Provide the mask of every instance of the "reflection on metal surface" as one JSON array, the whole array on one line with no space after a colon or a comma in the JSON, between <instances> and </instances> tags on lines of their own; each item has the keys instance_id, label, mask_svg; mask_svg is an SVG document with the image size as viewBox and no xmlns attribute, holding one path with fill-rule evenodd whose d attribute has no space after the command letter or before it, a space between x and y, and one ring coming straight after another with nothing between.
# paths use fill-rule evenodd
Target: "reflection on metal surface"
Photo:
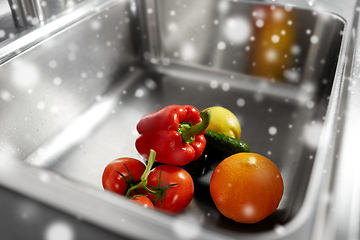
<instances>
[{"instance_id":1,"label":"reflection on metal surface","mask_svg":"<svg viewBox=\"0 0 360 240\"><path fill-rule=\"evenodd\" d=\"M70 8L75 4L82 0L24 0L8 0L12 14L15 26L20 28L25 27L34 26L44 24L46 20L56 17L56 15Z\"/></svg>"},{"instance_id":2,"label":"reflection on metal surface","mask_svg":"<svg viewBox=\"0 0 360 240\"><path fill-rule=\"evenodd\" d=\"M188 11L189 6L195 7L190 1L182 1L182 7L176 9L171 3L156 1L158 10L161 14L157 24L145 22L148 31L158 32L162 34L154 34L150 42L144 42L143 46L149 46L149 53L156 54L151 48L155 45L159 52L151 58L160 58L156 62L160 62L165 59L171 65L193 65L212 70L228 71L230 80L237 78L241 80L245 78L242 74L262 79L266 79L271 83L276 82L276 84L268 84L264 91L271 93L267 90L268 86L289 91L290 98L295 99L300 102L309 102L317 93L318 87L313 81L320 78L326 85L327 77L322 73L327 72L331 75L336 68L336 63L326 60L336 53L325 41L319 42L319 39L324 39L330 34L340 47L344 26L341 18L327 14L320 14L295 8L288 5L284 7L278 6L257 5L245 4L240 2L220 1L216 4L197 2L196 7L201 12L200 18L197 11ZM153 15L146 12L149 8L145 5L141 11L146 15ZM249 85L254 83L257 81L249 81Z\"/></svg>"},{"instance_id":3,"label":"reflection on metal surface","mask_svg":"<svg viewBox=\"0 0 360 240\"><path fill-rule=\"evenodd\" d=\"M44 14L42 10L42 8L40 4L40 1L25 1L13 0L9 0L10 7L13 15L13 19L16 26L18 27L22 27L35 25L39 24L44 21Z\"/></svg>"},{"instance_id":4,"label":"reflection on metal surface","mask_svg":"<svg viewBox=\"0 0 360 240\"><path fill-rule=\"evenodd\" d=\"M252 20L252 28L253 30L251 42L249 45L249 52L251 48L251 54L248 63L249 72L254 75L260 77L273 81L279 82L288 81L298 83L300 79L299 80L300 71L294 63L296 57L301 50L295 34L301 34L301 31L298 31L296 25L298 23L295 16L293 15L297 13L288 7L264 6L258 6L253 9L251 18Z\"/></svg>"},{"instance_id":5,"label":"reflection on metal surface","mask_svg":"<svg viewBox=\"0 0 360 240\"><path fill-rule=\"evenodd\" d=\"M61 158L67 152L72 150L76 146L89 137L92 132L109 116L120 100L119 97L123 91L126 91L134 80L134 78L138 78L141 73L136 70L127 80L119 81L117 85L112 86L106 96L98 96L96 99L96 103L88 110L70 124L60 133L54 138L44 144L28 157L23 162L36 167L49 168ZM139 96L135 93L136 98L141 96Z\"/></svg>"}]
</instances>

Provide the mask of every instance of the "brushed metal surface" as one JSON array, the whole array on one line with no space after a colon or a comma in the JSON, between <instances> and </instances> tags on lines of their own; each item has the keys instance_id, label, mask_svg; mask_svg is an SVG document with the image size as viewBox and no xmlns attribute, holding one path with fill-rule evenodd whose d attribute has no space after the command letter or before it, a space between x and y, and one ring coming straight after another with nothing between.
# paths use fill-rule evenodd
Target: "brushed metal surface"
<instances>
[{"instance_id":1,"label":"brushed metal surface","mask_svg":"<svg viewBox=\"0 0 360 240\"><path fill-rule=\"evenodd\" d=\"M6 57L0 66L0 111L2 118L0 122L0 150L3 161L0 170L0 183L63 210L80 216L109 230L130 235L131 224L136 222L144 226L144 231L135 233L136 237L161 238L191 238L226 239L245 237L249 239L310 239L321 187L327 174L325 166L331 163L334 153L329 147L339 135L334 131L338 126L336 115L341 97L344 45L348 35L345 20L335 14L289 6L263 5L259 3L228 1L106 1L93 5L85 5L68 15L73 19L57 31L34 31L34 35L17 38L1 52L6 56L18 47L21 51ZM233 111L242 125L242 139L249 144L252 151L268 157L279 167L285 181L285 193L278 210L264 221L253 225L245 225L232 222L221 215L212 203L208 190L211 171L196 182L196 196L188 208L175 217L144 211L118 197L103 191L101 185L101 174L107 163L120 156L140 157L133 145L137 137L136 124L142 115L170 104L191 104L201 109L215 105L221 105ZM14 182L10 173L27 172ZM23 48L23 41L30 41L30 47ZM115 223L124 219L121 225Z\"/></svg>"}]
</instances>

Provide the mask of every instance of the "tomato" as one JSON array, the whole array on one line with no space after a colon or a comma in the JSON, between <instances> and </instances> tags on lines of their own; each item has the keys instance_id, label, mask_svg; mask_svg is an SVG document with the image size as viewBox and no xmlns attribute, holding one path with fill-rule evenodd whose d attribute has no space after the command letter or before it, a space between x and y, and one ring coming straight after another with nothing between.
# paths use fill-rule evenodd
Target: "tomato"
<instances>
[{"instance_id":1,"label":"tomato","mask_svg":"<svg viewBox=\"0 0 360 240\"><path fill-rule=\"evenodd\" d=\"M193 198L194 192L194 186L193 181L189 173L180 167L168 165L161 165L154 168L150 173L148 177L148 187L151 189L163 189L161 195L157 195L146 192L146 194L153 203L154 201L156 210L161 210L167 213L172 214L178 213L187 207ZM160 175L160 181L158 180Z\"/></svg>"},{"instance_id":2,"label":"tomato","mask_svg":"<svg viewBox=\"0 0 360 240\"><path fill-rule=\"evenodd\" d=\"M140 182L141 176L145 170L145 164L139 160L133 158L127 157L123 157L114 160L108 164L104 170L102 177L102 184L104 189L121 195L125 195L127 191L131 186L135 185ZM138 193L132 192L132 195ZM124 176L122 178L121 174ZM129 174L130 171L131 177Z\"/></svg>"},{"instance_id":3,"label":"tomato","mask_svg":"<svg viewBox=\"0 0 360 240\"><path fill-rule=\"evenodd\" d=\"M131 200L131 201L140 205L146 208L150 209L154 209L154 205L153 204L149 198L145 196L136 196L136 197Z\"/></svg>"},{"instance_id":4,"label":"tomato","mask_svg":"<svg viewBox=\"0 0 360 240\"><path fill-rule=\"evenodd\" d=\"M231 156L222 161L215 169L212 175L210 183L210 190L211 196L218 210L225 216L237 222L246 223L255 223L267 217L276 210L282 197L284 189L283 181L280 172L274 163L265 157L255 153L239 153Z\"/></svg>"}]
</instances>

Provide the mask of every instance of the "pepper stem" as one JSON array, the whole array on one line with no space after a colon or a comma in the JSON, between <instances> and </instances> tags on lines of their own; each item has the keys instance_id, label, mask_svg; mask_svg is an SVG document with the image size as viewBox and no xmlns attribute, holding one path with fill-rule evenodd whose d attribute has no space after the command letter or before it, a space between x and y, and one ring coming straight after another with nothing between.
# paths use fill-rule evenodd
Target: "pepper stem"
<instances>
[{"instance_id":1,"label":"pepper stem","mask_svg":"<svg viewBox=\"0 0 360 240\"><path fill-rule=\"evenodd\" d=\"M202 120L202 121L193 126L185 125L179 129L181 131L179 131L184 142L188 143L192 142L191 139L191 137L201 133L209 126L211 118L211 111L212 110L208 109L201 112L200 111L200 116Z\"/></svg>"}]
</instances>

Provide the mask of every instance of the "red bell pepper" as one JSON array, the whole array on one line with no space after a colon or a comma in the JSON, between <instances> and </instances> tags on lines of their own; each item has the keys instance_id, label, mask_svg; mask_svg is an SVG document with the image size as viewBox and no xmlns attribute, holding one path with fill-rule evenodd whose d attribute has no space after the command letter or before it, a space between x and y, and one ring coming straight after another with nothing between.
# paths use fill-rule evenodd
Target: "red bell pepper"
<instances>
[{"instance_id":1,"label":"red bell pepper","mask_svg":"<svg viewBox=\"0 0 360 240\"><path fill-rule=\"evenodd\" d=\"M141 118L137 126L137 131L141 134L135 143L136 148L141 155L146 159L149 157L150 149L153 149L156 153L156 157L155 161L164 163L166 164L180 166L185 165L199 158L203 152L206 144L204 133L210 122L211 115L210 111L199 112L195 107L188 105L178 106L180 105L169 105L157 111L147 114Z\"/></svg>"}]
</instances>

